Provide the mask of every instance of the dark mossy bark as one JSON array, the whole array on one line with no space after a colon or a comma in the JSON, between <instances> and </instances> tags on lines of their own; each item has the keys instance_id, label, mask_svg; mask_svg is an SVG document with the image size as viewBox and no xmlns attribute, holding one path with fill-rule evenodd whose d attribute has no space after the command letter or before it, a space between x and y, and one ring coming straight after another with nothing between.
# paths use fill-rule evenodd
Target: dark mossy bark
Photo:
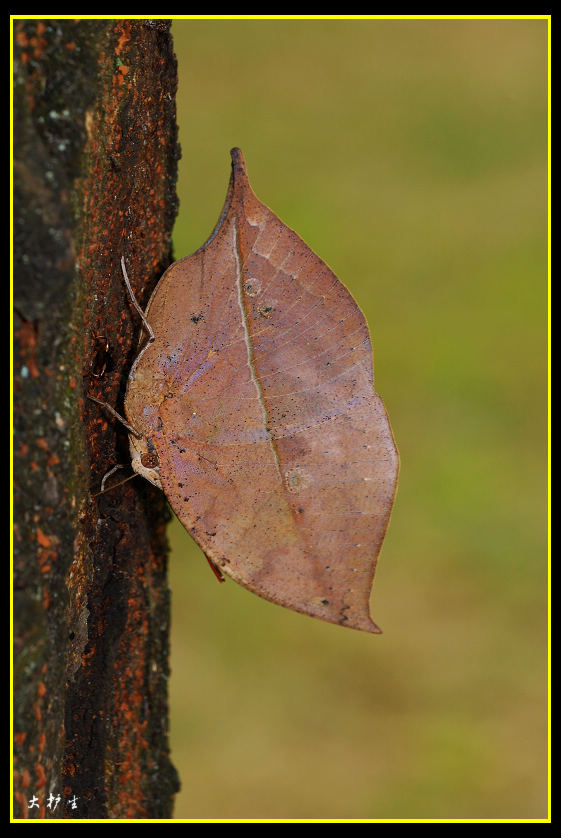
<instances>
[{"instance_id":1,"label":"dark mossy bark","mask_svg":"<svg viewBox=\"0 0 561 838\"><path fill-rule=\"evenodd\" d=\"M166 508L164 495L139 478L96 498L102 477L116 463L130 463L126 432L86 396L92 395L121 409L127 375L138 345L140 323L127 298L119 263L123 254L138 300L144 305L171 257L171 233L177 207L175 191L178 151L175 116L176 64L167 21L22 19L14 21L15 85L14 184L14 452L15 818L170 818L177 779L168 754L167 703L169 602L166 574Z\"/></svg>"}]
</instances>

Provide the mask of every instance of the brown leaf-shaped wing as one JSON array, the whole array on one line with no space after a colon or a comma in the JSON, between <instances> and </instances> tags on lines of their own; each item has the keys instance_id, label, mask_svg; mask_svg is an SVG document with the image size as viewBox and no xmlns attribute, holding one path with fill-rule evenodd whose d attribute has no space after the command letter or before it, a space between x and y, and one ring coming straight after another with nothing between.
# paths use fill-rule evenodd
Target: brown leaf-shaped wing
<instances>
[{"instance_id":1,"label":"brown leaf-shaped wing","mask_svg":"<svg viewBox=\"0 0 561 838\"><path fill-rule=\"evenodd\" d=\"M161 279L145 312L156 338L140 355L130 376L125 405L128 418L159 456L161 485L178 517L215 564L243 586L274 602L321 619L370 632L380 632L369 616L369 598L376 562L393 504L399 460L383 403L373 390L372 355L367 324L354 299L325 263L251 192L241 151L232 150L232 173L226 203L215 231L202 248L171 266Z\"/></svg>"}]
</instances>

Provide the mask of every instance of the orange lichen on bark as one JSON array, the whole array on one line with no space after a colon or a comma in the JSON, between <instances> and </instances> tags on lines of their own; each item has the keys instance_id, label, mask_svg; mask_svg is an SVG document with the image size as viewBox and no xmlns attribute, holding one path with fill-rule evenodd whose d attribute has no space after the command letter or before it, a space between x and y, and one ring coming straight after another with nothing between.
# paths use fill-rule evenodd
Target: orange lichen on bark
<instances>
[{"instance_id":1,"label":"orange lichen on bark","mask_svg":"<svg viewBox=\"0 0 561 838\"><path fill-rule=\"evenodd\" d=\"M41 528L37 526L36 532L36 536L37 540L42 547L46 548L50 548L52 543L51 538L45 534Z\"/></svg>"},{"instance_id":2,"label":"orange lichen on bark","mask_svg":"<svg viewBox=\"0 0 561 838\"><path fill-rule=\"evenodd\" d=\"M14 738L16 742L19 746L23 746L27 736L27 732L25 731L21 731L14 734Z\"/></svg>"}]
</instances>

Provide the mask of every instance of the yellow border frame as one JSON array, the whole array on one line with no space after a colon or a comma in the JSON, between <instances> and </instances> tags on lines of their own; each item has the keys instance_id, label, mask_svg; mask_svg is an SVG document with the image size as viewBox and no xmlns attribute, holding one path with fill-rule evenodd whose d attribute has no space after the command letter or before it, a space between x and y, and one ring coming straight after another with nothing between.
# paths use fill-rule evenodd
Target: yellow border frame
<instances>
[{"instance_id":1,"label":"yellow border frame","mask_svg":"<svg viewBox=\"0 0 561 838\"><path fill-rule=\"evenodd\" d=\"M44 15L10 15L10 63L13 67L13 22L22 19L111 19L222 20L434 20L546 20L548 24L548 125L547 129L548 145L548 314L547 323L548 345L548 591L548 813L551 812L551 562L551 15L199 15L157 15L152 18L146 15L90 15L86 16L64 15L49 16ZM31 819L13 818L13 800L10 809L10 823L105 823L110 822L143 823L551 823L551 816L541 819L293 819L102 819ZM11 259L10 264L10 363L13 368L13 200L10 204ZM13 498L10 494L10 546L11 570L13 574ZM13 657L10 661L10 711L11 731L13 727ZM10 140L10 160L13 161L13 86L10 90L11 121ZM13 487L13 437L10 433L10 480ZM10 378L10 424L13 431L13 382ZM10 623L13 627L13 593L10 586ZM10 189L13 196L13 168L10 172ZM13 739L10 753L11 761L10 770L13 764Z\"/></svg>"}]
</instances>

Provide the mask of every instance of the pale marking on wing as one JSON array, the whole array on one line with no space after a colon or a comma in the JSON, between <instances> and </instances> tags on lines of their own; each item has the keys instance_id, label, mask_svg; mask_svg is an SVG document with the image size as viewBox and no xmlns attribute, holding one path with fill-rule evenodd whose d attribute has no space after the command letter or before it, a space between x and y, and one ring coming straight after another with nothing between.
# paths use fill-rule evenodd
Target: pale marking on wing
<instances>
[{"instance_id":1,"label":"pale marking on wing","mask_svg":"<svg viewBox=\"0 0 561 838\"><path fill-rule=\"evenodd\" d=\"M276 245L278 240L277 239L271 240L270 248L268 252L257 249L264 232L271 223L271 219L265 219L261 225L250 225L259 227L259 231L251 250L274 266L273 262L269 258L272 251ZM252 223L248 219L248 223Z\"/></svg>"},{"instance_id":2,"label":"pale marking on wing","mask_svg":"<svg viewBox=\"0 0 561 838\"><path fill-rule=\"evenodd\" d=\"M254 228L256 227L260 230L260 234L266 225L267 225L268 221L266 218L260 223L252 223L246 215L245 219L250 226Z\"/></svg>"},{"instance_id":3,"label":"pale marking on wing","mask_svg":"<svg viewBox=\"0 0 561 838\"><path fill-rule=\"evenodd\" d=\"M283 269L286 262L294 255L294 251L289 250L279 265L277 265L269 259L265 257L266 259L272 266L275 270L274 274L270 277L264 289L264 293L269 289L270 285L275 281L279 274L281 272L287 275ZM252 252L255 250L252 248Z\"/></svg>"}]
</instances>

